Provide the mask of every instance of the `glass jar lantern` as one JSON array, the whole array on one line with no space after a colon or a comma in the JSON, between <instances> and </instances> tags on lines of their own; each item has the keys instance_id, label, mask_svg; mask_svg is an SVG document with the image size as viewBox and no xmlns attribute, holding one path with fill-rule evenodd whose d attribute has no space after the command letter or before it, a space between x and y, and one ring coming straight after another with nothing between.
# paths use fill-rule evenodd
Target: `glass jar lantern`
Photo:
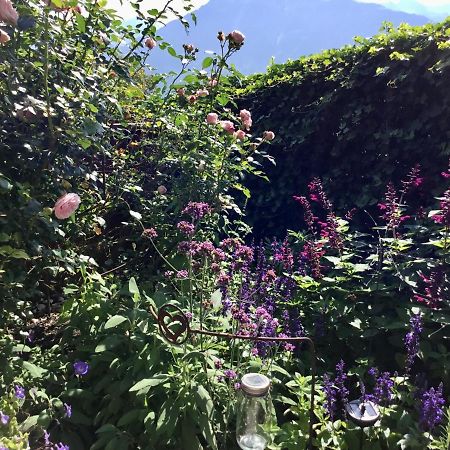
<instances>
[{"instance_id":1,"label":"glass jar lantern","mask_svg":"<svg viewBox=\"0 0 450 450\"><path fill-rule=\"evenodd\" d=\"M264 450L266 446L270 443L270 431L272 419L272 405L270 397L270 381L268 377L264 375L256 373L250 373L242 376L240 388L241 392L237 409L236 437L239 447L244 450Z\"/></svg>"}]
</instances>

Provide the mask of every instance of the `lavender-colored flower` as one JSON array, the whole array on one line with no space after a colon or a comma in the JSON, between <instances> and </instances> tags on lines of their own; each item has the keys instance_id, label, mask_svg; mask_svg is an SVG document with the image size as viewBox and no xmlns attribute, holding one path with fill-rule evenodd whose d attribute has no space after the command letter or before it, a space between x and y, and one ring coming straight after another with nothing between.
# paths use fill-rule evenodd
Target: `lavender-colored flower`
<instances>
[{"instance_id":1,"label":"lavender-colored flower","mask_svg":"<svg viewBox=\"0 0 450 450\"><path fill-rule=\"evenodd\" d=\"M177 272L176 276L180 279L184 279L188 278L189 275L187 270L181 270Z\"/></svg>"},{"instance_id":2,"label":"lavender-colored flower","mask_svg":"<svg viewBox=\"0 0 450 450\"><path fill-rule=\"evenodd\" d=\"M5 414L1 411L0 412L0 421L3 425L7 425L9 421L9 416Z\"/></svg>"},{"instance_id":3,"label":"lavender-colored flower","mask_svg":"<svg viewBox=\"0 0 450 450\"><path fill-rule=\"evenodd\" d=\"M57 444L55 444L55 450L70 450L69 446L61 442Z\"/></svg>"},{"instance_id":4,"label":"lavender-colored flower","mask_svg":"<svg viewBox=\"0 0 450 450\"><path fill-rule=\"evenodd\" d=\"M206 203L202 202L189 202L187 206L182 210L182 214L186 214L191 216L194 219L199 220L211 211L211 207Z\"/></svg>"},{"instance_id":5,"label":"lavender-colored flower","mask_svg":"<svg viewBox=\"0 0 450 450\"><path fill-rule=\"evenodd\" d=\"M421 316L418 314L412 316L410 320L410 331L405 335L404 341L406 348L407 352L407 356L405 365L405 369L408 374L411 369L413 364L419 350L419 336L423 329L422 321Z\"/></svg>"},{"instance_id":6,"label":"lavender-colored flower","mask_svg":"<svg viewBox=\"0 0 450 450\"><path fill-rule=\"evenodd\" d=\"M65 413L65 417L70 418L71 418L72 414L72 409L71 405L64 403Z\"/></svg>"},{"instance_id":7,"label":"lavender-colored flower","mask_svg":"<svg viewBox=\"0 0 450 450\"><path fill-rule=\"evenodd\" d=\"M73 365L74 371L77 376L83 376L87 374L89 370L89 366L87 362L83 361L77 361L73 363Z\"/></svg>"},{"instance_id":8,"label":"lavender-colored flower","mask_svg":"<svg viewBox=\"0 0 450 450\"><path fill-rule=\"evenodd\" d=\"M44 430L44 442L45 446L47 446L51 445L50 436L50 434L46 431L48 430Z\"/></svg>"},{"instance_id":9,"label":"lavender-colored flower","mask_svg":"<svg viewBox=\"0 0 450 450\"><path fill-rule=\"evenodd\" d=\"M185 221L180 221L177 225L178 230L179 230L184 234L189 237L193 236L195 231L195 228L193 224L189 222Z\"/></svg>"},{"instance_id":10,"label":"lavender-colored flower","mask_svg":"<svg viewBox=\"0 0 450 450\"><path fill-rule=\"evenodd\" d=\"M374 389L373 394L367 395L368 399L378 404L388 403L392 400L393 396L393 389L394 383L389 372L382 372L378 377L378 370L374 368L369 369L369 373L375 378L375 385Z\"/></svg>"},{"instance_id":11,"label":"lavender-colored flower","mask_svg":"<svg viewBox=\"0 0 450 450\"><path fill-rule=\"evenodd\" d=\"M8 450L8 448L3 446L0 446L0 450Z\"/></svg>"},{"instance_id":12,"label":"lavender-colored flower","mask_svg":"<svg viewBox=\"0 0 450 450\"><path fill-rule=\"evenodd\" d=\"M237 376L236 372L234 370L230 369L226 369L225 371L224 369L224 374L225 378L232 379L236 378Z\"/></svg>"},{"instance_id":13,"label":"lavender-colored flower","mask_svg":"<svg viewBox=\"0 0 450 450\"><path fill-rule=\"evenodd\" d=\"M241 388L241 384L239 382L235 382L237 383L234 383L234 388L236 391L240 389Z\"/></svg>"},{"instance_id":14,"label":"lavender-colored flower","mask_svg":"<svg viewBox=\"0 0 450 450\"><path fill-rule=\"evenodd\" d=\"M26 339L29 343L33 343L35 338L35 331L33 329L28 332L28 335Z\"/></svg>"},{"instance_id":15,"label":"lavender-colored flower","mask_svg":"<svg viewBox=\"0 0 450 450\"><path fill-rule=\"evenodd\" d=\"M420 398L419 408L420 414L420 424L422 428L427 431L430 431L442 422L445 402L443 398L443 384L441 383L437 389L433 388L433 387L423 392Z\"/></svg>"},{"instance_id":16,"label":"lavender-colored flower","mask_svg":"<svg viewBox=\"0 0 450 450\"><path fill-rule=\"evenodd\" d=\"M343 370L345 365L342 359L336 366L336 375L334 383L337 389L338 395L343 407L347 404L348 400L349 391L345 386L345 382L347 378L347 373Z\"/></svg>"},{"instance_id":17,"label":"lavender-colored flower","mask_svg":"<svg viewBox=\"0 0 450 450\"><path fill-rule=\"evenodd\" d=\"M336 401L337 403L336 394L336 389L331 379L327 373L323 377L323 385L322 389L325 394L325 408L331 420L333 420L336 412Z\"/></svg>"},{"instance_id":18,"label":"lavender-colored flower","mask_svg":"<svg viewBox=\"0 0 450 450\"><path fill-rule=\"evenodd\" d=\"M336 366L336 375L334 381L326 374L324 375L323 380L324 384L322 388L326 396L326 402L325 407L332 421L339 409L345 414L345 407L348 401L349 392L345 385L347 375L344 369L345 364L342 359Z\"/></svg>"},{"instance_id":19,"label":"lavender-colored flower","mask_svg":"<svg viewBox=\"0 0 450 450\"><path fill-rule=\"evenodd\" d=\"M15 388L15 394L16 398L20 399L24 399L25 397L25 389L22 387L18 385L16 385Z\"/></svg>"},{"instance_id":20,"label":"lavender-colored flower","mask_svg":"<svg viewBox=\"0 0 450 450\"><path fill-rule=\"evenodd\" d=\"M143 230L142 235L142 236L146 238L153 239L157 237L158 235L157 231L152 227L153 228L148 228Z\"/></svg>"}]
</instances>

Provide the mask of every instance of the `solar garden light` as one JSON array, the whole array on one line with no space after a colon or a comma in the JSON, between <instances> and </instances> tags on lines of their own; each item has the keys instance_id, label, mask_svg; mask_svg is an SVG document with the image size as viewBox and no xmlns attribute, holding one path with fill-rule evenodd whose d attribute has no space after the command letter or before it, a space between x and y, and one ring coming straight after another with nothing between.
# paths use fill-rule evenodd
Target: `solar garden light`
<instances>
[{"instance_id":1,"label":"solar garden light","mask_svg":"<svg viewBox=\"0 0 450 450\"><path fill-rule=\"evenodd\" d=\"M347 404L345 409L350 420L361 427L360 440L360 449L364 449L364 428L373 426L379 419L381 414L377 405L373 402L366 399L365 390L362 380L360 380L362 388L362 397L359 399L351 401Z\"/></svg>"}]
</instances>

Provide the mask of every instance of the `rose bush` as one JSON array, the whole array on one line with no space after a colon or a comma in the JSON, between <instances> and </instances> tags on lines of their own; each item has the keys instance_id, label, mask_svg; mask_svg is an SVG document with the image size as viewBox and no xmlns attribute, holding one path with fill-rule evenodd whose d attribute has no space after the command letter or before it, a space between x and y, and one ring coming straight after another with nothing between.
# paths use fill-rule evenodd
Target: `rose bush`
<instances>
[{"instance_id":1,"label":"rose bush","mask_svg":"<svg viewBox=\"0 0 450 450\"><path fill-rule=\"evenodd\" d=\"M234 448L235 403L239 377L249 370L269 373L280 427L274 427L272 448L297 448L308 440L306 392L311 381L311 355L301 345L223 341L204 336L188 340L183 346L172 345L162 338L153 314L165 303L172 303L184 311L192 327L257 336L313 336L318 348L319 381L314 444L323 448L358 448L355 438L360 431L341 412L350 396L369 395L384 408L382 424L366 439L385 448L441 446L440 426L447 426L444 411L448 389L448 351L440 340L448 325L448 194L444 191L434 211L407 209L408 196L423 184L417 168L402 182L388 187L373 234L350 230L352 211L341 219L317 177L310 182L308 196L295 196L305 219L306 229L292 231L285 239L255 243L245 219L245 205L251 194L243 181L246 176L265 177L262 164L275 161L268 153L276 132L254 128L260 117L250 108L239 108L235 102L235 85L242 80L230 62L234 53L244 48L243 32L217 33L217 51L200 60L201 69L195 67L200 50L189 44L175 50L157 31L172 2L163 10L143 10L140 2L132 2L139 21L135 27L122 22L104 2L29 2L0 0L2 28L0 55L0 137L2 146L0 176L0 287L2 314L0 321L0 444L10 449L31 448L79 449ZM166 51L180 62L179 72L166 76L152 71L147 61L149 52Z\"/></svg>"}]
</instances>

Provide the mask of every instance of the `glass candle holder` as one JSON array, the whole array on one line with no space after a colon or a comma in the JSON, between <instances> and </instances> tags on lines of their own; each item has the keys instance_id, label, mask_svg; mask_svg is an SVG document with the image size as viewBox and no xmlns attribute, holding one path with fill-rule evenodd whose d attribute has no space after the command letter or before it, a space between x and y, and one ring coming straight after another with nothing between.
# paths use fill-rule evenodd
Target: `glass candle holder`
<instances>
[{"instance_id":1,"label":"glass candle holder","mask_svg":"<svg viewBox=\"0 0 450 450\"><path fill-rule=\"evenodd\" d=\"M240 389L239 402L237 408L236 438L239 446L242 450L264 450L266 446L270 443L270 431L272 419L272 403L270 397L270 381L268 377L264 375L256 373L250 373L242 376Z\"/></svg>"}]
</instances>

